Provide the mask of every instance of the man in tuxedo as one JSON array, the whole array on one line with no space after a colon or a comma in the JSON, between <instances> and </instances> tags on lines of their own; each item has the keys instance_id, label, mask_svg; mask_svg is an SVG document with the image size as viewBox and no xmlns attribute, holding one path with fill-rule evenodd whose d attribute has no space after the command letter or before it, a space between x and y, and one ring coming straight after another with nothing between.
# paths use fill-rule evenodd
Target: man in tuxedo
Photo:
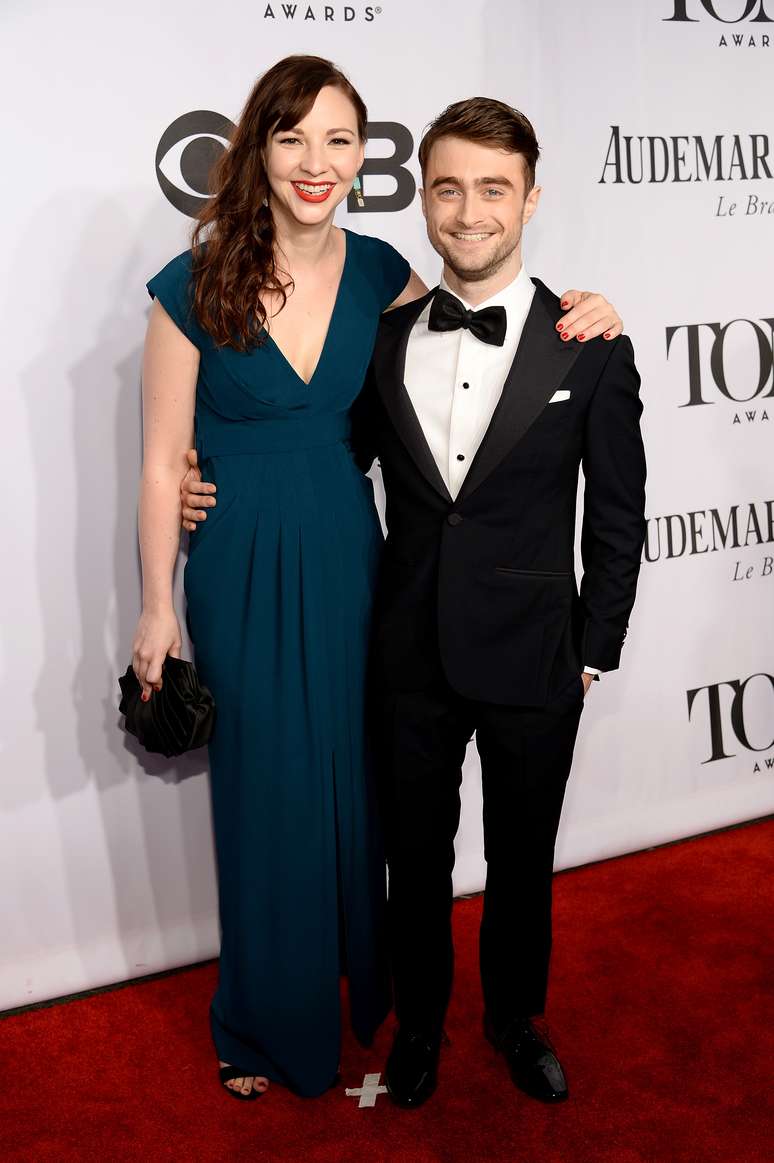
<instances>
[{"instance_id":1,"label":"man in tuxedo","mask_svg":"<svg viewBox=\"0 0 774 1163\"><path fill-rule=\"evenodd\" d=\"M399 1105L417 1107L433 1093L453 968L451 926L453 843L459 820L461 767L474 731L482 769L487 877L479 944L486 1034L507 1059L515 1085L545 1102L566 1098L567 1086L560 1062L534 1020L544 1012L551 943L551 893L555 839L585 694L595 676L617 668L635 593L643 540L645 463L640 431L639 379L629 338L563 341L559 300L541 281L529 279L522 262L521 236L539 201L534 179L539 147L527 118L498 101L479 98L454 104L434 122L421 142L422 202L430 242L445 262L440 288L383 316L366 388L356 405L355 446L363 469L378 455L386 492L388 533L375 615L373 653L376 713L388 852L397 1032L385 1075L390 1094ZM583 574L579 591L574 580L575 507L580 465L585 478L582 542Z\"/></svg>"},{"instance_id":2,"label":"man in tuxedo","mask_svg":"<svg viewBox=\"0 0 774 1163\"><path fill-rule=\"evenodd\" d=\"M385 1074L389 1094L402 1107L419 1107L435 1090L445 1014L452 985L452 876L462 762L474 733L481 761L487 877L480 940L485 1033L506 1059L515 1085L539 1100L558 1101L568 1096L563 1069L536 1021L544 1012L551 945L551 895L555 839L585 694L599 673L616 669L634 600L644 533L644 456L639 426L639 380L629 339L580 334L570 343L559 301L522 263L521 233L539 205L534 173L539 151L532 126L522 114L499 101L477 98L452 105L433 123L421 142L422 202L430 242L444 262L441 286L383 316L367 381L353 414L353 448L364 472L378 456L385 484L388 530L373 627L374 718L388 853L397 1031ZM581 464L585 481L580 590L574 576L575 506ZM215 487L197 485L195 469L183 483L183 512L189 528L204 515L196 496Z\"/></svg>"}]
</instances>

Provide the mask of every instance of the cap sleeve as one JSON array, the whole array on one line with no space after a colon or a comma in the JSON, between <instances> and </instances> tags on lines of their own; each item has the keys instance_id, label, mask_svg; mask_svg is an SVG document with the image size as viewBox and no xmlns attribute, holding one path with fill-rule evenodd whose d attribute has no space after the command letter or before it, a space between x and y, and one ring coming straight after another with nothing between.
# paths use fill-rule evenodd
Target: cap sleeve
<instances>
[{"instance_id":1,"label":"cap sleeve","mask_svg":"<svg viewBox=\"0 0 774 1163\"><path fill-rule=\"evenodd\" d=\"M411 267L408 261L393 247L389 244L380 240L376 240L380 243L380 258L382 270L383 292L382 310L386 309L400 294L405 289L411 274Z\"/></svg>"},{"instance_id":2,"label":"cap sleeve","mask_svg":"<svg viewBox=\"0 0 774 1163\"><path fill-rule=\"evenodd\" d=\"M348 231L349 244L356 246L358 253L358 261L361 269L371 288L377 309L381 313L395 300L408 283L411 272L410 264L389 244L373 236L362 235Z\"/></svg>"},{"instance_id":3,"label":"cap sleeve","mask_svg":"<svg viewBox=\"0 0 774 1163\"><path fill-rule=\"evenodd\" d=\"M150 296L158 300L178 327L192 343L197 343L199 332L193 312L192 297L191 253L190 249L173 259L146 284Z\"/></svg>"}]
</instances>

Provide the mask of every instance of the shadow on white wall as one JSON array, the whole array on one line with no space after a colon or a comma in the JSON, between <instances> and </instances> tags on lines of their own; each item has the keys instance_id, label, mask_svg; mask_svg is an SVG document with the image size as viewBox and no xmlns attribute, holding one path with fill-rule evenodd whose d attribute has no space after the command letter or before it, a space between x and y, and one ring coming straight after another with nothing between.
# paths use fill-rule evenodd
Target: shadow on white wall
<instances>
[{"instance_id":1,"label":"shadow on white wall","mask_svg":"<svg viewBox=\"0 0 774 1163\"><path fill-rule=\"evenodd\" d=\"M106 200L94 205L86 231L73 240L72 261L59 310L22 378L35 471L35 558L44 658L34 686L35 723L43 741L48 792L52 800L70 927L60 937L78 951L86 981L112 980L212 955L217 945L215 880L204 749L172 761L148 754L120 727L118 676L129 663L141 592L136 522L137 489L141 464L141 347L136 343L144 322L136 314L137 291L154 272L143 268L147 247L121 205ZM95 316L94 287L112 288L100 308L98 328L90 343L79 337L80 358L71 363L73 319L82 317L85 331ZM60 200L46 208L45 220L54 228L76 215ZM25 783L16 781L7 789L18 808L25 795ZM177 576L177 608L184 631L184 606ZM121 948L123 965L112 958L106 942ZM127 255L120 270L112 266L118 249ZM46 791L30 783L29 795L39 797ZM152 238L156 233L151 219L145 227Z\"/></svg>"}]
</instances>

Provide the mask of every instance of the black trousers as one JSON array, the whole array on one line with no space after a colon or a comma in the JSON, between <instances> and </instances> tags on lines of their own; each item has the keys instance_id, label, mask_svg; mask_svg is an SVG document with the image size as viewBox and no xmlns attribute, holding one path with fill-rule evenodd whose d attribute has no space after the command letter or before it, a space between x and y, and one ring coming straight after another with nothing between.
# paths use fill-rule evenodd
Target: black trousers
<instances>
[{"instance_id":1,"label":"black trousers","mask_svg":"<svg viewBox=\"0 0 774 1163\"><path fill-rule=\"evenodd\" d=\"M390 918L396 1010L400 1025L435 1036L440 1033L451 990L453 971L451 921L454 838L459 825L461 770L467 744L475 732L482 769L485 853L487 872L480 940L480 963L485 1009L499 1031L513 1018L536 1016L544 1011L551 944L551 899L555 841L583 703L581 676L542 709L498 706L459 697L442 679L423 691L380 691L378 725L381 787L389 870Z\"/></svg>"}]
</instances>

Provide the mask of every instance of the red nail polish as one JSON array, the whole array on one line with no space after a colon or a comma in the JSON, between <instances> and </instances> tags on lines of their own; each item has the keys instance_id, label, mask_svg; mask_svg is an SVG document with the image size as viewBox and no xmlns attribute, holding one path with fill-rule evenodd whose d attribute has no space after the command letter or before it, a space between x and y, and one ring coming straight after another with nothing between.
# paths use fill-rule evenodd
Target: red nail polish
<instances>
[{"instance_id":1,"label":"red nail polish","mask_svg":"<svg viewBox=\"0 0 774 1163\"><path fill-rule=\"evenodd\" d=\"M585 334L580 334L576 337L579 341L583 341L585 338Z\"/></svg>"},{"instance_id":2,"label":"red nail polish","mask_svg":"<svg viewBox=\"0 0 774 1163\"><path fill-rule=\"evenodd\" d=\"M561 305L562 308L566 308L568 306L568 302L566 301L562 301L560 305Z\"/></svg>"},{"instance_id":3,"label":"red nail polish","mask_svg":"<svg viewBox=\"0 0 774 1163\"><path fill-rule=\"evenodd\" d=\"M608 340L611 338L611 334L610 332L606 332L605 334L604 332L604 338Z\"/></svg>"},{"instance_id":4,"label":"red nail polish","mask_svg":"<svg viewBox=\"0 0 774 1163\"><path fill-rule=\"evenodd\" d=\"M559 322L556 326L556 330L560 332L561 332L563 328L563 324Z\"/></svg>"},{"instance_id":5,"label":"red nail polish","mask_svg":"<svg viewBox=\"0 0 774 1163\"><path fill-rule=\"evenodd\" d=\"M567 341L569 337L569 333L563 333L561 337L562 341Z\"/></svg>"},{"instance_id":6,"label":"red nail polish","mask_svg":"<svg viewBox=\"0 0 774 1163\"><path fill-rule=\"evenodd\" d=\"M145 702L149 701L149 697L144 691L141 695L141 701Z\"/></svg>"}]
</instances>

